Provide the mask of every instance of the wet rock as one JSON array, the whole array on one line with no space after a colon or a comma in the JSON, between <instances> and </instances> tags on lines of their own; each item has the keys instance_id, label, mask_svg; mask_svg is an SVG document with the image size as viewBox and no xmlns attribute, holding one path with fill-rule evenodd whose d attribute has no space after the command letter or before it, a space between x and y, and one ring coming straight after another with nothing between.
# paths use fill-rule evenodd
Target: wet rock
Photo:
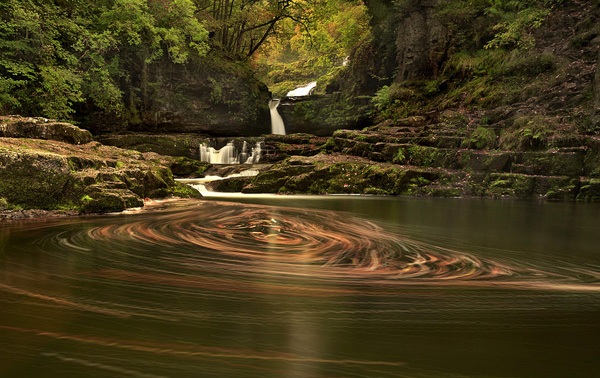
<instances>
[{"instance_id":1,"label":"wet rock","mask_svg":"<svg viewBox=\"0 0 600 378\"><path fill-rule=\"evenodd\" d=\"M189 177L200 178L204 177L204 172L212 166L210 163L202 162L184 157L179 157L174 159L174 160L170 167L173 175L183 177Z\"/></svg>"},{"instance_id":2,"label":"wet rock","mask_svg":"<svg viewBox=\"0 0 600 378\"><path fill-rule=\"evenodd\" d=\"M85 197L82 201L81 211L85 213L95 213L120 212L128 208L138 207L142 207L144 203L143 200L132 192L126 189L118 189L96 188L97 190L88 191L88 197Z\"/></svg>"},{"instance_id":3,"label":"wet rock","mask_svg":"<svg viewBox=\"0 0 600 378\"><path fill-rule=\"evenodd\" d=\"M577 196L577 200L588 201L593 201L600 202L600 180L596 179L592 179L590 180L586 180L582 182Z\"/></svg>"},{"instance_id":4,"label":"wet rock","mask_svg":"<svg viewBox=\"0 0 600 378\"><path fill-rule=\"evenodd\" d=\"M250 184L254 177L235 177L233 178L228 178L226 179L213 181L207 184L207 188L212 191L219 192L242 192L243 188Z\"/></svg>"}]
</instances>

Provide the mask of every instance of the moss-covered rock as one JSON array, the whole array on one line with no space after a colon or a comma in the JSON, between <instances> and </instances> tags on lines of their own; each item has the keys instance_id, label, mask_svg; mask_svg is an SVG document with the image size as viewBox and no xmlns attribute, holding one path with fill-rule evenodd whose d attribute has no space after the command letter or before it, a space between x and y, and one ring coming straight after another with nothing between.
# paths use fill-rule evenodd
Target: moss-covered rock
<instances>
[{"instance_id":1,"label":"moss-covered rock","mask_svg":"<svg viewBox=\"0 0 600 378\"><path fill-rule=\"evenodd\" d=\"M92 134L88 131L80 128L71 124L49 119L37 117L5 116L0 117L0 136L14 138L27 138L53 140L74 144L84 144L92 141Z\"/></svg>"},{"instance_id":2,"label":"moss-covered rock","mask_svg":"<svg viewBox=\"0 0 600 378\"><path fill-rule=\"evenodd\" d=\"M206 57L183 64L172 64L166 55L149 64L144 73L145 77L139 77L141 70L132 73L134 81L143 80L147 83L141 92L124 81L121 89L128 104L127 112L117 119L109 114L97 113L88 109L82 110L79 121L97 135L108 132L123 131L140 131L170 133L197 133L214 136L256 136L269 133L270 129L268 104L270 96L268 88L256 78L248 62L236 61L222 54L219 49L213 49Z\"/></svg>"},{"instance_id":3,"label":"moss-covered rock","mask_svg":"<svg viewBox=\"0 0 600 378\"><path fill-rule=\"evenodd\" d=\"M211 190L217 192L241 192L246 186L252 182L253 177L234 177L221 180L217 180L210 183L206 186Z\"/></svg>"},{"instance_id":4,"label":"moss-covered rock","mask_svg":"<svg viewBox=\"0 0 600 378\"><path fill-rule=\"evenodd\" d=\"M207 141L207 138L189 134L160 134L138 133L121 133L117 134L98 135L97 140L106 145L135 150L143 153L148 152L154 152L163 155L187 157L192 158L199 158L199 145L203 142Z\"/></svg>"},{"instance_id":5,"label":"moss-covered rock","mask_svg":"<svg viewBox=\"0 0 600 378\"><path fill-rule=\"evenodd\" d=\"M550 197L547 199L575 199L579 186L579 181L570 177L558 176L546 176L515 174L501 174L493 173L486 178L488 189L487 194L493 197L508 197L524 199Z\"/></svg>"},{"instance_id":6,"label":"moss-covered rock","mask_svg":"<svg viewBox=\"0 0 600 378\"><path fill-rule=\"evenodd\" d=\"M582 182L577 196L577 200L588 201L600 202L600 180L596 179L592 179L590 180L586 180Z\"/></svg>"},{"instance_id":7,"label":"moss-covered rock","mask_svg":"<svg viewBox=\"0 0 600 378\"><path fill-rule=\"evenodd\" d=\"M190 177L199 178L204 177L204 172L210 168L211 164L204 162L202 162L184 157L176 157L170 167L170 168L174 176Z\"/></svg>"},{"instance_id":8,"label":"moss-covered rock","mask_svg":"<svg viewBox=\"0 0 600 378\"><path fill-rule=\"evenodd\" d=\"M37 209L57 209L80 210L84 212L108 212L121 211L126 208L143 206L143 198L162 198L170 196L201 197L200 193L194 189L174 181L172 172L169 168L174 162L174 158L150 154L145 157L140 153L94 143L77 146L60 142L50 144L43 140L3 138L0 141L0 198L3 198L9 208Z\"/></svg>"},{"instance_id":9,"label":"moss-covered rock","mask_svg":"<svg viewBox=\"0 0 600 378\"><path fill-rule=\"evenodd\" d=\"M561 152L557 151L543 152L527 152L520 154L519 162L530 167L530 172L537 175L556 176L572 176L577 177L583 174L585 151L583 148L572 152Z\"/></svg>"},{"instance_id":10,"label":"moss-covered rock","mask_svg":"<svg viewBox=\"0 0 600 378\"><path fill-rule=\"evenodd\" d=\"M0 148L0 196L6 199L9 203L26 208L38 208L49 209L72 205L77 202L82 193L81 183L72 175L66 158L56 154L39 151L31 151L24 149L16 149Z\"/></svg>"},{"instance_id":11,"label":"moss-covered rock","mask_svg":"<svg viewBox=\"0 0 600 378\"><path fill-rule=\"evenodd\" d=\"M327 141L327 139L323 137L317 137L313 135L302 133L297 134L279 135L268 135L264 137L265 148L261 161L268 162L275 162L283 160L288 157L293 156L313 156L319 153Z\"/></svg>"},{"instance_id":12,"label":"moss-covered rock","mask_svg":"<svg viewBox=\"0 0 600 378\"><path fill-rule=\"evenodd\" d=\"M318 155L314 157L292 157L274 166L268 171L261 173L253 179L241 191L245 193L285 193L340 194L365 194L398 195L402 194L419 195L428 193L425 188L432 185L449 189L442 183L449 183L456 180L450 173L440 170L418 169L388 164L376 164L366 161L355 161L344 159L340 161L332 161L324 155Z\"/></svg>"},{"instance_id":13,"label":"moss-covered rock","mask_svg":"<svg viewBox=\"0 0 600 378\"><path fill-rule=\"evenodd\" d=\"M81 198L81 205L80 210L84 213L95 213L120 212L128 208L138 207L142 207L144 204L143 200L132 192L126 189L114 189L98 188L98 190L86 191L88 194Z\"/></svg>"}]
</instances>

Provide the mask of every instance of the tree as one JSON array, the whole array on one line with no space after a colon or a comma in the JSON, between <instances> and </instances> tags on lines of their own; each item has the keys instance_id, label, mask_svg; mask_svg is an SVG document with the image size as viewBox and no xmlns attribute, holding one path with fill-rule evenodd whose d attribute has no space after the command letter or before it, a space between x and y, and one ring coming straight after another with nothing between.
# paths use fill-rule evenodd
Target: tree
<instances>
[{"instance_id":1,"label":"tree","mask_svg":"<svg viewBox=\"0 0 600 378\"><path fill-rule=\"evenodd\" d=\"M196 0L197 7L204 13L213 34L213 40L225 50L235 55L242 56L253 56L269 37L275 34L278 26L283 20L293 20L298 23L304 24L308 22L311 15L311 9L319 2L324 0Z\"/></svg>"},{"instance_id":2,"label":"tree","mask_svg":"<svg viewBox=\"0 0 600 378\"><path fill-rule=\"evenodd\" d=\"M58 0L51 2L40 0L4 0L0 5L0 113L15 112L67 119L74 113L76 105L82 103L117 116L122 115L126 103L135 107L140 96L143 103L146 98L148 66L163 58L174 64L183 64L202 57L208 52L208 32L198 17L198 12L192 0ZM138 84L133 83L136 72L142 72Z\"/></svg>"}]
</instances>

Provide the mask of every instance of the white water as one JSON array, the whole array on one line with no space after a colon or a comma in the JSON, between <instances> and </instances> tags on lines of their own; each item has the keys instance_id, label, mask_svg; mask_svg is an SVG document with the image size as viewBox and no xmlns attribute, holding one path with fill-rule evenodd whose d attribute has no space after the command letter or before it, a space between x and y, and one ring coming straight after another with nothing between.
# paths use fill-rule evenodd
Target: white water
<instances>
[{"instance_id":1,"label":"white water","mask_svg":"<svg viewBox=\"0 0 600 378\"><path fill-rule=\"evenodd\" d=\"M261 144L258 142L249 154L248 151L248 144L245 140L243 143L242 151L239 156L240 157L236 160L240 163L247 164L254 164L258 163L261 157L262 149Z\"/></svg>"},{"instance_id":2,"label":"white water","mask_svg":"<svg viewBox=\"0 0 600 378\"><path fill-rule=\"evenodd\" d=\"M262 148L260 142L257 142L255 146L248 153L248 144L245 140L242 147L242 151L238 153L238 151L232 142L227 143L227 145L218 150L204 143L199 146L200 161L207 162L213 164L255 164L260 161Z\"/></svg>"},{"instance_id":3,"label":"white water","mask_svg":"<svg viewBox=\"0 0 600 378\"><path fill-rule=\"evenodd\" d=\"M269 103L270 112L271 116L271 133L278 135L286 135L285 126L282 118L278 112L277 107L279 106L280 100L278 99L272 99Z\"/></svg>"},{"instance_id":4,"label":"white water","mask_svg":"<svg viewBox=\"0 0 600 378\"><path fill-rule=\"evenodd\" d=\"M203 178L185 179L176 179L176 181L187 184L199 191L203 196L208 197L231 197L243 195L240 193L233 193L213 192L207 189L206 185L210 182L221 180L229 178L240 177L253 177L259 174L259 171L254 169L249 169L238 173L229 175L225 177L217 176L207 176Z\"/></svg>"},{"instance_id":5,"label":"white water","mask_svg":"<svg viewBox=\"0 0 600 378\"><path fill-rule=\"evenodd\" d=\"M297 88L287 93L287 97L295 97L306 96L310 95L313 91L317 84L316 80L315 82L310 83L305 86Z\"/></svg>"}]
</instances>

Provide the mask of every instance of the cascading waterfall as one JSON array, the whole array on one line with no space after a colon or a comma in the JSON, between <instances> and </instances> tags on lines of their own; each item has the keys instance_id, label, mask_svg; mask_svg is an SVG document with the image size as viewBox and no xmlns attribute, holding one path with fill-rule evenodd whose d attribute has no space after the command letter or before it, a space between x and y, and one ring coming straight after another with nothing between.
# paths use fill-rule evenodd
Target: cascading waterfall
<instances>
[{"instance_id":1,"label":"cascading waterfall","mask_svg":"<svg viewBox=\"0 0 600 378\"><path fill-rule=\"evenodd\" d=\"M261 157L262 149L261 143L259 142L252 148L250 153L248 153L248 143L244 140L242 150L238 159L239 163L250 164L254 164L258 163Z\"/></svg>"},{"instance_id":2,"label":"cascading waterfall","mask_svg":"<svg viewBox=\"0 0 600 378\"><path fill-rule=\"evenodd\" d=\"M277 109L279 105L280 101L279 99L272 99L269 103L270 112L271 116L271 133L278 135L286 135L285 126L282 118Z\"/></svg>"},{"instance_id":3,"label":"cascading waterfall","mask_svg":"<svg viewBox=\"0 0 600 378\"><path fill-rule=\"evenodd\" d=\"M233 142L228 142L226 146L222 147L221 149L217 149L204 143L199 146L200 161L207 162L213 164L255 164L260 161L262 150L261 142L257 142L255 146L248 153L249 148L248 144L245 140L240 153L238 151Z\"/></svg>"},{"instance_id":4,"label":"cascading waterfall","mask_svg":"<svg viewBox=\"0 0 600 378\"><path fill-rule=\"evenodd\" d=\"M313 92L317 85L317 84L316 80L302 87L297 88L287 93L287 97L295 97L308 96Z\"/></svg>"}]
</instances>

